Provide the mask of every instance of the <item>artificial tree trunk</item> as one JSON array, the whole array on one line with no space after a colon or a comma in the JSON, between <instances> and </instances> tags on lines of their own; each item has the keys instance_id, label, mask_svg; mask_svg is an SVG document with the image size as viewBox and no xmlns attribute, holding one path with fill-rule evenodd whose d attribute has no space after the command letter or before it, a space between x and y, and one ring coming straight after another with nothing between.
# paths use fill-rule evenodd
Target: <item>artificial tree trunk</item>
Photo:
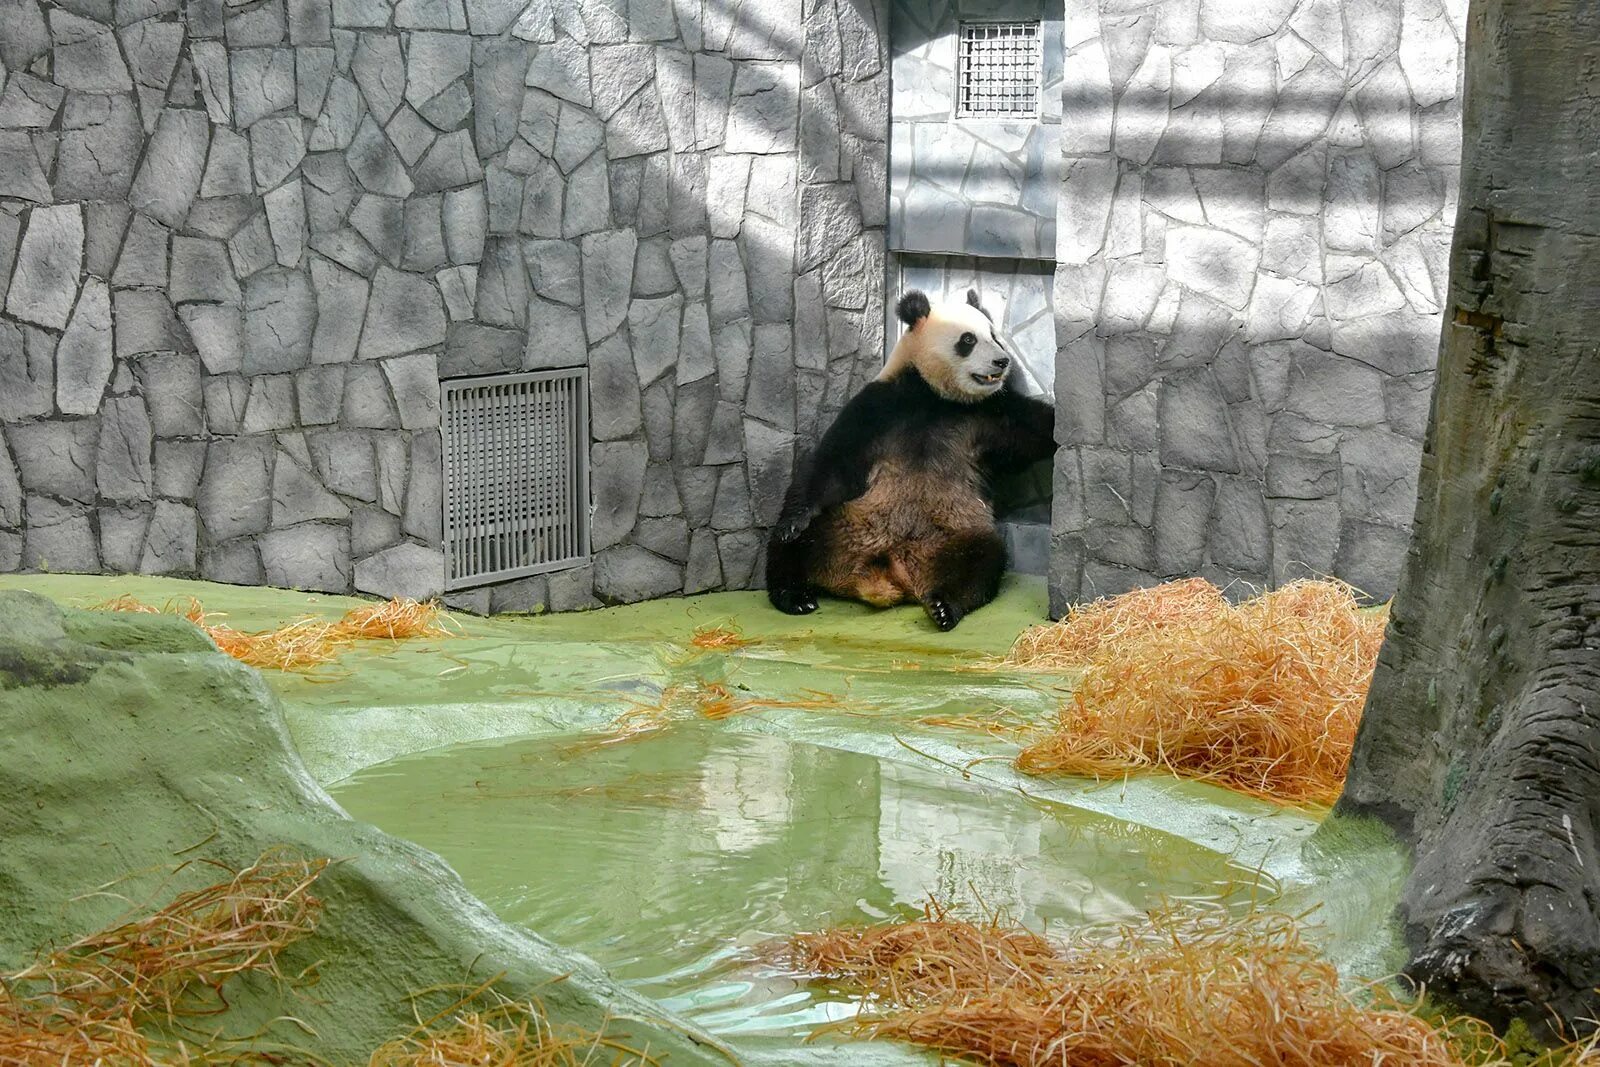
<instances>
[{"instance_id":1,"label":"artificial tree trunk","mask_svg":"<svg viewBox=\"0 0 1600 1067\"><path fill-rule=\"evenodd\" d=\"M1472 0L1468 27L1461 206L1455 234L1436 389L1422 469L1415 530L1339 809L1384 820L1412 847L1416 861L1399 908L1410 951L1408 973L1463 1009L1501 1023L1514 1017L1578 1027L1600 1013L1600 597L1600 3L1595 0Z\"/></svg>"}]
</instances>

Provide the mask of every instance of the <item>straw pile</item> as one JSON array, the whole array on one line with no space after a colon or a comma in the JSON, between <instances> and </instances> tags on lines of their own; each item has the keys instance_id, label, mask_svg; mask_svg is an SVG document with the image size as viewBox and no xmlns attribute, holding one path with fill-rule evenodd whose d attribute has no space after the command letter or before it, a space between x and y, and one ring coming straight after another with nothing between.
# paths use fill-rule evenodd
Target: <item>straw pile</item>
<instances>
[{"instance_id":1,"label":"straw pile","mask_svg":"<svg viewBox=\"0 0 1600 1067\"><path fill-rule=\"evenodd\" d=\"M560 1026L550 1023L539 1000L511 1001L498 998L494 1006L477 1008L461 1005L420 1026L414 1033L380 1047L371 1056L368 1067L590 1067L654 1067L658 1062L647 1051L574 1026Z\"/></svg>"},{"instance_id":2,"label":"straw pile","mask_svg":"<svg viewBox=\"0 0 1600 1067\"><path fill-rule=\"evenodd\" d=\"M1299 581L1232 607L1210 583L1194 579L1099 602L1025 636L1013 654L1018 665L1073 663L1084 670L1076 691L1064 704L1053 727L1020 754L1017 765L1024 771L1106 778L1141 770L1165 770L1185 777L1204 779L1268 799L1292 803L1332 803L1340 791L1385 626L1387 613L1360 610L1351 587L1332 581Z\"/></svg>"},{"instance_id":3,"label":"straw pile","mask_svg":"<svg viewBox=\"0 0 1600 1067\"><path fill-rule=\"evenodd\" d=\"M706 626L695 629L690 643L693 648L703 651L732 652L759 642L744 637L737 629L717 626Z\"/></svg>"},{"instance_id":4,"label":"straw pile","mask_svg":"<svg viewBox=\"0 0 1600 1067\"><path fill-rule=\"evenodd\" d=\"M1484 1024L1468 1019L1425 1020L1377 988L1371 1004L1359 1004L1340 988L1337 970L1304 941L1294 918L1260 911L1239 918L1218 907L1161 911L1142 923L1057 944L992 918L981 925L953 919L935 905L919 921L801 935L790 942L791 960L805 973L832 980L869 999L860 1016L842 1026L858 1036L893 1038L997 1067L1120 1067L1131 1063L1149 1067L1259 1067L1264 1064L1327 1067L1509 1065L1503 1045ZM1548 1062L1594 1064L1575 1048Z\"/></svg>"},{"instance_id":5,"label":"straw pile","mask_svg":"<svg viewBox=\"0 0 1600 1067\"><path fill-rule=\"evenodd\" d=\"M200 602L192 597L179 598L157 609L127 594L94 606L91 610L181 615L203 629L221 651L253 667L286 671L304 671L332 661L358 641L383 639L392 640L449 635L439 604L398 598L353 609L334 621L309 616L269 631L247 632L213 621L221 616L205 612Z\"/></svg>"},{"instance_id":6,"label":"straw pile","mask_svg":"<svg viewBox=\"0 0 1600 1067\"><path fill-rule=\"evenodd\" d=\"M154 913L90 935L44 955L31 966L0 981L0 1064L104 1062L153 1063L149 1044L139 1026L211 1014L226 1007L221 986L238 974L259 973L282 979L275 960L281 949L313 932L322 905L309 889L328 861L304 861L270 853L222 882L181 895Z\"/></svg>"}]
</instances>

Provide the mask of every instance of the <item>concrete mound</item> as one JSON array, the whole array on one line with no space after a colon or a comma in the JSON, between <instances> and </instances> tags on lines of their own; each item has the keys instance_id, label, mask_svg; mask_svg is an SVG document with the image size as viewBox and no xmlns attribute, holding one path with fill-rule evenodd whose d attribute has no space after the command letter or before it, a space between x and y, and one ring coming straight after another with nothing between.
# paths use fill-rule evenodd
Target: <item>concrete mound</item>
<instances>
[{"instance_id":1,"label":"concrete mound","mask_svg":"<svg viewBox=\"0 0 1600 1067\"><path fill-rule=\"evenodd\" d=\"M220 1035L305 1050L334 1063L365 1062L371 1050L458 999L447 987L473 986L501 974L503 992L540 997L552 1019L604 1031L673 1065L730 1062L716 1041L608 980L593 964L497 919L435 854L349 818L308 774L290 742L277 700L257 672L223 655L192 625L176 617L114 615L63 609L32 593L0 592L0 615L8 632L0 643L0 971L18 970L43 946L67 941L126 915L134 904L159 905L178 891L217 881L221 873L194 859L242 867L274 845L335 860L313 890L326 902L318 931L280 957L284 974L314 974L314 986L296 991L248 977L227 986L229 1010L203 1022ZM539 849L539 841L505 841L505 848Z\"/></svg>"}]
</instances>

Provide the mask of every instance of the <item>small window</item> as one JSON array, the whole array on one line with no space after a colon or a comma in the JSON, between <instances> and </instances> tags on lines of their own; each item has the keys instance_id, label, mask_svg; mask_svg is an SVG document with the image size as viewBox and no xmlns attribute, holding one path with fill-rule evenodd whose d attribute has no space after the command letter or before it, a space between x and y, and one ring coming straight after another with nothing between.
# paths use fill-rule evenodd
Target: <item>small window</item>
<instances>
[{"instance_id":1,"label":"small window","mask_svg":"<svg viewBox=\"0 0 1600 1067\"><path fill-rule=\"evenodd\" d=\"M960 27L959 50L957 70L958 88L957 118L1033 118L1037 117L1041 75L1040 23L1036 21L1010 22L963 22Z\"/></svg>"},{"instance_id":2,"label":"small window","mask_svg":"<svg viewBox=\"0 0 1600 1067\"><path fill-rule=\"evenodd\" d=\"M447 564L446 589L458 589L578 565L589 557L587 372L581 368L450 380L442 383L444 482L444 537Z\"/></svg>"}]
</instances>

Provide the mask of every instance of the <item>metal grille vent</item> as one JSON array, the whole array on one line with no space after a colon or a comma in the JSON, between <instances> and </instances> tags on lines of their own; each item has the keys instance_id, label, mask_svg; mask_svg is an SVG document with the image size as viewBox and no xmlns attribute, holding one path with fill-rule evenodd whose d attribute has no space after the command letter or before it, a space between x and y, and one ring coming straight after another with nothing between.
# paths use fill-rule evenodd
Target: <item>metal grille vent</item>
<instances>
[{"instance_id":1,"label":"metal grille vent","mask_svg":"<svg viewBox=\"0 0 1600 1067\"><path fill-rule=\"evenodd\" d=\"M455 589L554 570L584 562L589 556L589 528L587 371L580 368L443 381L444 529L447 589Z\"/></svg>"},{"instance_id":2,"label":"metal grille vent","mask_svg":"<svg viewBox=\"0 0 1600 1067\"><path fill-rule=\"evenodd\" d=\"M960 27L958 62L958 118L1032 118L1037 116L1041 77L1040 23L1036 21L1011 22L963 22Z\"/></svg>"}]
</instances>

